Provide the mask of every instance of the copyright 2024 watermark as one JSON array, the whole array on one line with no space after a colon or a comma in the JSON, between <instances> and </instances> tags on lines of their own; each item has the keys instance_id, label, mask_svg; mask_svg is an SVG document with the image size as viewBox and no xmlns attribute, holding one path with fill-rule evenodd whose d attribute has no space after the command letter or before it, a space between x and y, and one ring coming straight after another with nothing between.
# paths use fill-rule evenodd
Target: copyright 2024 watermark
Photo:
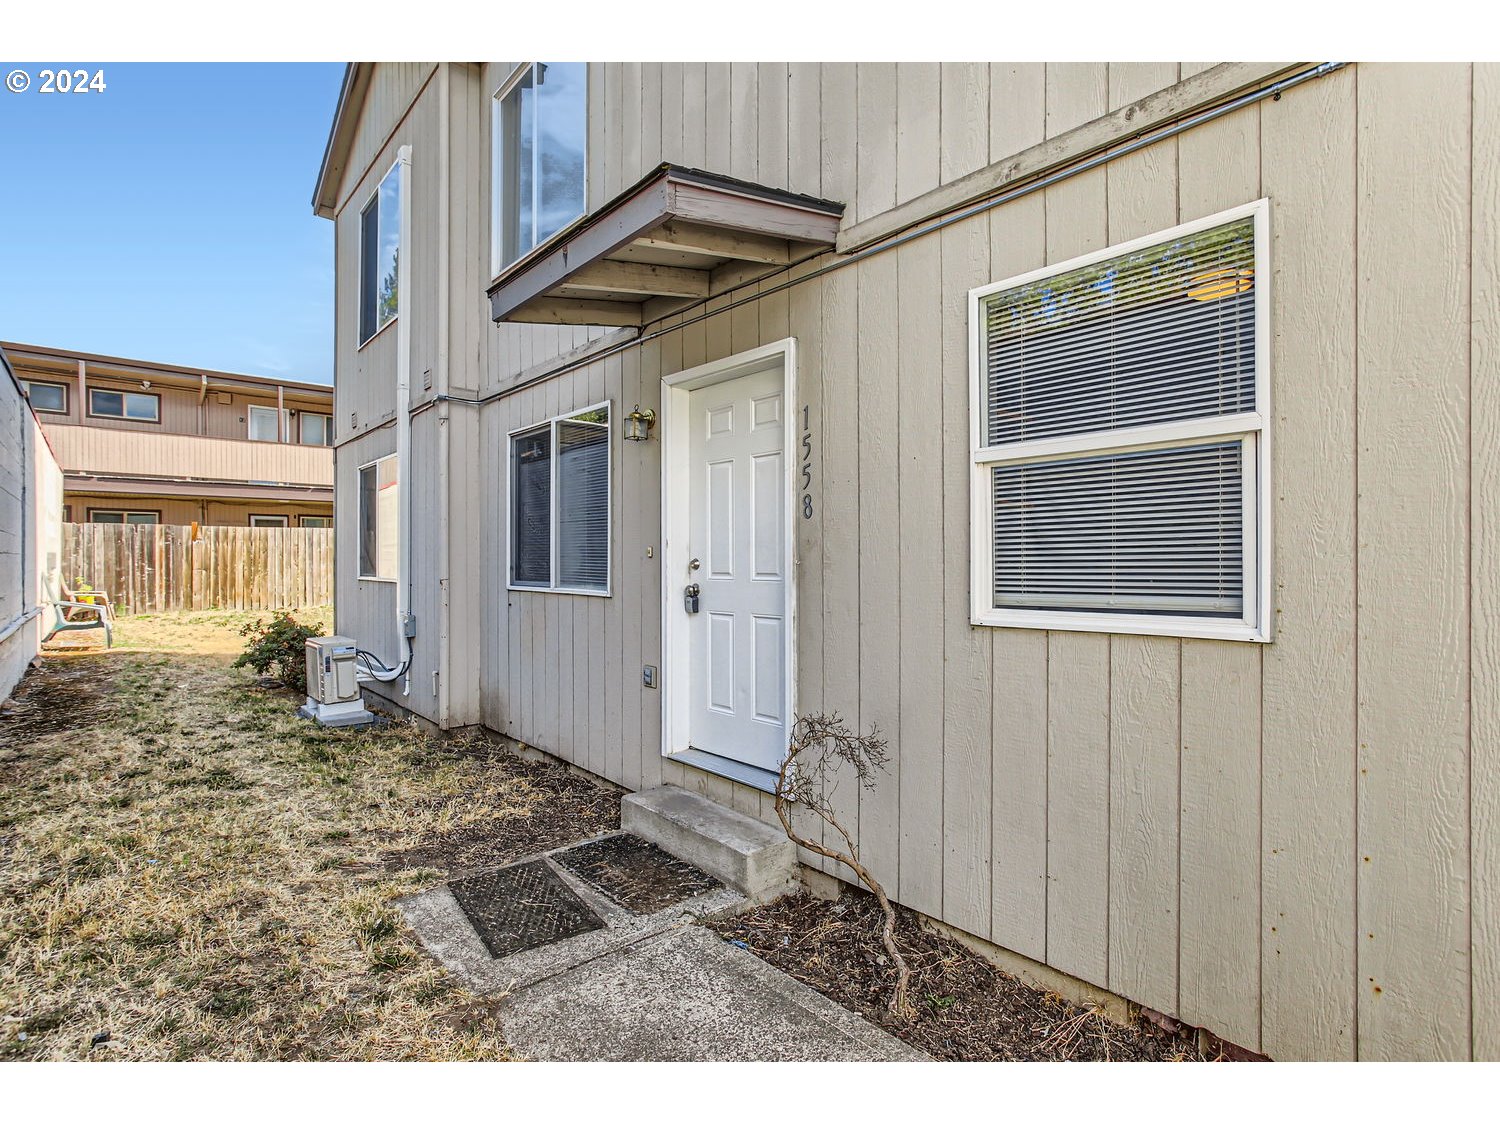
<instances>
[{"instance_id":1,"label":"copyright 2024 watermark","mask_svg":"<svg viewBox=\"0 0 1500 1125\"><path fill-rule=\"evenodd\" d=\"M30 91L40 94L103 94L107 89L104 69L45 67L33 71L21 68L12 68L6 72L4 80L5 89L11 93L20 94Z\"/></svg>"}]
</instances>

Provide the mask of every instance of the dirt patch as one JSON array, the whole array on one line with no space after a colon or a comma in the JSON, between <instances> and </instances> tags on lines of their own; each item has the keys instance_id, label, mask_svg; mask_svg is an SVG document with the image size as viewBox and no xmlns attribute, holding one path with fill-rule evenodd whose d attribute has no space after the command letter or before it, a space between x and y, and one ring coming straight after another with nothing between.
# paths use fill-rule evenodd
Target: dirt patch
<instances>
[{"instance_id":1,"label":"dirt patch","mask_svg":"<svg viewBox=\"0 0 1500 1125\"><path fill-rule=\"evenodd\" d=\"M415 842L389 855L385 862L391 871L432 870L447 878L461 878L508 864L524 857L618 829L621 790L582 776L561 763L526 760L507 752L482 736L454 742L453 752L480 765L502 763L505 776L516 784L488 811L474 815L470 794L456 794L434 799L425 808L435 816L457 814L461 820L451 828L422 835ZM524 795L525 815L519 817L516 798Z\"/></svg>"},{"instance_id":2,"label":"dirt patch","mask_svg":"<svg viewBox=\"0 0 1500 1125\"><path fill-rule=\"evenodd\" d=\"M361 731L323 729L295 717L296 698L228 665L236 622L253 615L194 615L190 622L161 622L162 651L153 651L151 631L135 620L131 647L47 659L21 685L18 712L0 725L0 1059L497 1059L509 1056L491 1005L469 994L425 954L392 900L438 882L453 865L391 862L414 841L428 842L427 862L442 858L441 841L458 861L466 832L488 833L490 856L541 838L526 850L578 841L613 823L617 794L566 771L426 734L408 723Z\"/></svg>"},{"instance_id":3,"label":"dirt patch","mask_svg":"<svg viewBox=\"0 0 1500 1125\"><path fill-rule=\"evenodd\" d=\"M553 859L616 903L637 914L653 913L720 887L719 881L648 842L627 833L583 844L559 853Z\"/></svg>"},{"instance_id":4,"label":"dirt patch","mask_svg":"<svg viewBox=\"0 0 1500 1125\"><path fill-rule=\"evenodd\" d=\"M896 1020L886 1010L895 975L878 939L883 916L872 895L849 890L835 903L803 894L783 899L716 925L724 939L740 943L769 963L936 1058L954 1061L1177 1061L1201 1059L1196 1049L1148 1024L1121 1027L1093 1009L1079 1007L1012 977L956 942L922 929L914 915L900 910L897 941L912 970L911 997L918 1011L910 1020Z\"/></svg>"},{"instance_id":5,"label":"dirt patch","mask_svg":"<svg viewBox=\"0 0 1500 1125\"><path fill-rule=\"evenodd\" d=\"M106 657L96 654L66 654L41 658L16 688L11 701L13 708L0 713L0 752L19 751L39 738L91 725L99 720L102 710L109 706L114 664Z\"/></svg>"}]
</instances>

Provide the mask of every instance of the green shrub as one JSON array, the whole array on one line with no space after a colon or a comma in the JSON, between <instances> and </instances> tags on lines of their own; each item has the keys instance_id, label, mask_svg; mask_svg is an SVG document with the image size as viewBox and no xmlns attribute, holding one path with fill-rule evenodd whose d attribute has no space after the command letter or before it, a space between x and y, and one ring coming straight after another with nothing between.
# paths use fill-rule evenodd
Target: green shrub
<instances>
[{"instance_id":1,"label":"green shrub","mask_svg":"<svg viewBox=\"0 0 1500 1125\"><path fill-rule=\"evenodd\" d=\"M238 632L249 639L244 652L234 662L235 667L249 666L262 675L272 674L280 683L305 695L307 689L305 655L306 640L323 634L322 623L300 624L289 613L281 612L273 616L268 624L262 618L243 626Z\"/></svg>"}]
</instances>

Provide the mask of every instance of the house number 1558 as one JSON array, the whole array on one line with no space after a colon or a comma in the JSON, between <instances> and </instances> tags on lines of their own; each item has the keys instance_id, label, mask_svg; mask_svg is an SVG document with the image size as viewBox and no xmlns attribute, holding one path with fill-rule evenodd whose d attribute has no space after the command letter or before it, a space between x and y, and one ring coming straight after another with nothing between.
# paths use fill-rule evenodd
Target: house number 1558
<instances>
[{"instance_id":1,"label":"house number 1558","mask_svg":"<svg viewBox=\"0 0 1500 1125\"><path fill-rule=\"evenodd\" d=\"M803 411L802 456L801 474L802 480L802 515L805 520L813 517L813 503L810 490L812 481L812 436L811 432L809 406L804 405Z\"/></svg>"}]
</instances>

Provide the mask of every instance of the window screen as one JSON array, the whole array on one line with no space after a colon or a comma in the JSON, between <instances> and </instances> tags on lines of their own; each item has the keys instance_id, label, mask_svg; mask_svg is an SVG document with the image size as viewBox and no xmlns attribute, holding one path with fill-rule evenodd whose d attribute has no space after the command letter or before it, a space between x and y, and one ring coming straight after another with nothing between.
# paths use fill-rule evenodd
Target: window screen
<instances>
[{"instance_id":1,"label":"window screen","mask_svg":"<svg viewBox=\"0 0 1500 1125\"><path fill-rule=\"evenodd\" d=\"M551 586L551 426L514 438L512 473L513 486L512 505L513 581L519 585Z\"/></svg>"},{"instance_id":2,"label":"window screen","mask_svg":"<svg viewBox=\"0 0 1500 1125\"><path fill-rule=\"evenodd\" d=\"M1252 623L1260 618L1255 566L1262 516L1258 471L1265 404L1259 400L1264 344L1259 287L1267 275L1259 254L1263 208L1258 204L1225 221L1201 223L976 293L979 396L975 486L984 496L974 534L989 573L975 592L976 621L1113 629L1121 617Z\"/></svg>"}]
</instances>

